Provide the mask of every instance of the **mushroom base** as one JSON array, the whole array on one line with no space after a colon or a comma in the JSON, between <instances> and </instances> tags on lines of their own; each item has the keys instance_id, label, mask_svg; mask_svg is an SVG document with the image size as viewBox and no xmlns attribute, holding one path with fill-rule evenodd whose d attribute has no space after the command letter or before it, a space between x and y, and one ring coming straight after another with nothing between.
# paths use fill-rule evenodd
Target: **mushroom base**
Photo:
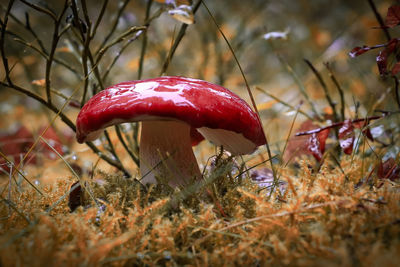
<instances>
[{"instance_id":1,"label":"mushroom base","mask_svg":"<svg viewBox=\"0 0 400 267\"><path fill-rule=\"evenodd\" d=\"M190 127L188 124L177 121L143 121L142 125L140 143L140 170L143 184L156 183L167 184L172 187L183 186L191 183L195 180L201 178L201 174L191 146Z\"/></svg>"}]
</instances>

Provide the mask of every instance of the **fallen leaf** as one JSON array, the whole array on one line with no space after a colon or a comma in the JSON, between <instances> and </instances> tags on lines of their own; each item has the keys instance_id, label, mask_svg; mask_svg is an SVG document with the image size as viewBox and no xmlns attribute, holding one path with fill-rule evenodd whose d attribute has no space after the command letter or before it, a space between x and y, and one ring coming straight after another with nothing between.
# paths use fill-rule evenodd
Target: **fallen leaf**
<instances>
[{"instance_id":1,"label":"fallen leaf","mask_svg":"<svg viewBox=\"0 0 400 267\"><path fill-rule=\"evenodd\" d=\"M82 190L81 186L78 180L78 182L73 183L70 188L71 192L69 194L68 202L68 206L72 212L77 208L82 205ZM71 188L76 187L73 189Z\"/></svg>"},{"instance_id":2,"label":"fallen leaf","mask_svg":"<svg viewBox=\"0 0 400 267\"><path fill-rule=\"evenodd\" d=\"M400 6L398 5L393 5L395 6L390 6L388 9L387 15L385 21L385 25L388 27L392 28L400 24Z\"/></svg>"},{"instance_id":3,"label":"fallen leaf","mask_svg":"<svg viewBox=\"0 0 400 267\"><path fill-rule=\"evenodd\" d=\"M342 149L345 154L351 154L353 150L353 146L355 138L354 131L354 127L352 121L353 120L348 119L344 121L343 125L339 130L339 142Z\"/></svg>"},{"instance_id":4,"label":"fallen leaf","mask_svg":"<svg viewBox=\"0 0 400 267\"><path fill-rule=\"evenodd\" d=\"M307 148L316 159L317 161L321 161L325 150L326 139L328 138L329 134L329 129L325 129L320 132L316 133L313 133L309 139L308 140L308 144Z\"/></svg>"},{"instance_id":5,"label":"fallen leaf","mask_svg":"<svg viewBox=\"0 0 400 267\"><path fill-rule=\"evenodd\" d=\"M45 86L45 79L39 79L37 80L33 80L31 83L34 85L41 86Z\"/></svg>"},{"instance_id":6,"label":"fallen leaf","mask_svg":"<svg viewBox=\"0 0 400 267\"><path fill-rule=\"evenodd\" d=\"M188 24L193 24L194 22L194 17L191 6L185 5L181 5L177 7L168 11L168 14L176 20L183 23Z\"/></svg>"},{"instance_id":7,"label":"fallen leaf","mask_svg":"<svg viewBox=\"0 0 400 267\"><path fill-rule=\"evenodd\" d=\"M376 58L377 66L378 64L379 73L382 75L386 75L388 71L387 70L388 61L388 57L395 51L397 47L398 41L397 39L393 39L389 41L389 42L383 50L381 50Z\"/></svg>"},{"instance_id":8,"label":"fallen leaf","mask_svg":"<svg viewBox=\"0 0 400 267\"><path fill-rule=\"evenodd\" d=\"M286 28L285 31L281 31L269 32L263 35L263 37L265 40L276 39L280 39L287 40L290 29L288 28Z\"/></svg>"},{"instance_id":9,"label":"fallen leaf","mask_svg":"<svg viewBox=\"0 0 400 267\"><path fill-rule=\"evenodd\" d=\"M0 149L7 157L10 160L17 166L25 155L25 154L33 144L34 142L33 134L24 126L19 126L15 129L13 129L9 132L6 132L0 135ZM0 167L8 173L10 169L3 158L0 158ZM32 164L36 163L36 158L32 152L32 156L28 158L25 164L31 163Z\"/></svg>"},{"instance_id":10,"label":"fallen leaf","mask_svg":"<svg viewBox=\"0 0 400 267\"><path fill-rule=\"evenodd\" d=\"M369 47L364 45L363 47L356 47L352 49L349 53L349 56L353 58L363 54L367 52L372 49Z\"/></svg>"},{"instance_id":11,"label":"fallen leaf","mask_svg":"<svg viewBox=\"0 0 400 267\"><path fill-rule=\"evenodd\" d=\"M392 158L390 158L384 162L381 162L378 169L377 174L380 179L388 179L393 181L399 179L400 177L400 167L397 162Z\"/></svg>"}]
</instances>

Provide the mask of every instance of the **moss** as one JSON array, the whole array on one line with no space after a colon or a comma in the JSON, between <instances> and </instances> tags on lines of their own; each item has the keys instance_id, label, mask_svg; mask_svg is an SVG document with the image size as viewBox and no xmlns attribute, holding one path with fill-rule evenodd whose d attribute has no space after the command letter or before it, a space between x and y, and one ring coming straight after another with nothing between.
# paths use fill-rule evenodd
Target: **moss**
<instances>
[{"instance_id":1,"label":"moss","mask_svg":"<svg viewBox=\"0 0 400 267\"><path fill-rule=\"evenodd\" d=\"M239 181L234 178L241 171L234 167L232 159L227 158L219 165L209 171L205 180L193 193L181 191L165 192L162 187L153 186L145 189L132 179L126 179L121 176L98 173L93 181L87 181L87 188L92 192L97 204L85 193L83 206L72 213L68 211L66 198L46 214L46 209L55 204L68 189L71 182L62 181L46 188L44 198L29 188L13 193L13 201L17 210L29 218L30 224L16 212L9 212L7 205L1 205L1 261L3 266L24 265L34 266L51 265L101 265L112 266L131 265L138 266L225 265L263 266L304 265L311 266L325 264L332 266L343 265L373 266L379 262L394 263L400 261L400 197L397 183L388 180L380 187L365 185L356 189L354 182L346 180L340 170L334 169L325 172L323 165L319 173L309 173L307 164L302 165L306 169L294 171L288 168L281 171L282 177L287 177L291 184L283 195L275 194L270 198L246 177ZM354 166L343 160L342 168L350 174Z\"/></svg>"}]
</instances>

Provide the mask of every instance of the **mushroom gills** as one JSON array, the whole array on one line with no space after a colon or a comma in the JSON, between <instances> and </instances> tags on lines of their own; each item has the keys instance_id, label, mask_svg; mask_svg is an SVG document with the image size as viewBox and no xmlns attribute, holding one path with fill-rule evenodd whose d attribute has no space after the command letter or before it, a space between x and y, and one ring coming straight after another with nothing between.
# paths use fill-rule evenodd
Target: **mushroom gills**
<instances>
[{"instance_id":1,"label":"mushroom gills","mask_svg":"<svg viewBox=\"0 0 400 267\"><path fill-rule=\"evenodd\" d=\"M192 150L190 132L190 125L181 121L165 120L161 121L143 121L142 125L140 141L140 170L142 177L141 181L145 184L160 182L162 184L167 184L173 187L180 186L184 186L190 184L195 180L201 178L201 174L195 157Z\"/></svg>"},{"instance_id":2,"label":"mushroom gills","mask_svg":"<svg viewBox=\"0 0 400 267\"><path fill-rule=\"evenodd\" d=\"M232 131L221 129L213 129L206 127L201 127L196 130L201 133L204 137L214 144L220 146L222 145L225 149L234 155L250 154L256 150L257 145L248 139L243 136L243 134L236 133Z\"/></svg>"}]
</instances>

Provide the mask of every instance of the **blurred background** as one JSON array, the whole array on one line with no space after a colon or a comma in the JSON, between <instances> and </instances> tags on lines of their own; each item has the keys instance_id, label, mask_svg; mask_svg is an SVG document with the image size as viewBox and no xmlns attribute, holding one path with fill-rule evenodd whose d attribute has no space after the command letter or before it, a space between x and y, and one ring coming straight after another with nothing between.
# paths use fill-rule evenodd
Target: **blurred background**
<instances>
[{"instance_id":1,"label":"blurred background","mask_svg":"<svg viewBox=\"0 0 400 267\"><path fill-rule=\"evenodd\" d=\"M101 0L75 1L76 9L62 1L17 1L12 4L3 41L3 60L7 58L10 78L14 84L46 99L46 88L51 89L52 103L74 123L81 104L102 88L124 81L157 77L161 75L174 75L198 78L222 85L236 93L250 103L245 83L233 55L215 23L214 19L230 43L242 67L253 94L274 154L281 153L293 120L295 130L305 120L315 120L316 116L328 118L332 113L321 86L304 59L308 60L318 71L325 80L329 94L335 103L340 104L339 92L328 73L334 74L344 93L346 118L364 117L372 114L374 109L392 110L396 108L392 80L380 77L375 61L376 51L354 58L349 57L349 53L355 46L383 44L386 40L368 1L324 0L238 1L205 1L213 17L209 14L204 6L194 1L108 1ZM12 88L0 85L0 126L3 145L13 139L32 139L20 149L26 150L55 116L54 112L36 100ZM51 128L56 137L50 139L61 145L56 150L64 155L67 161L79 171L89 173L97 163L98 159L86 145L78 145L74 138L74 132L58 117ZM35 154L35 158L30 161L38 162L25 170L39 179L49 179L69 172L64 163L44 144ZM119 143L112 128L109 136L123 165L135 174L136 166ZM209 156L215 153L215 148L204 141L195 151L200 162L204 164ZM128 143L135 149L135 125L128 125L122 129ZM376 9L384 18L388 8L395 1L375 1ZM115 160L105 137L94 144ZM9 1L0 0L0 15L3 23ZM267 154L262 147L257 154L249 156L249 160L258 160ZM25 127L31 134L16 136L21 126ZM7 82L5 70L1 63L0 81ZM111 166L100 160L99 169L106 170ZM58 29L59 39L54 39L54 28ZM175 54L170 53L177 43ZM49 60L53 51L53 58L49 67ZM131 29L144 25L148 28ZM302 111L296 116L296 107ZM62 107L70 96L69 104ZM392 30L392 37L398 33ZM320 124L329 123L328 119Z\"/></svg>"}]
</instances>

